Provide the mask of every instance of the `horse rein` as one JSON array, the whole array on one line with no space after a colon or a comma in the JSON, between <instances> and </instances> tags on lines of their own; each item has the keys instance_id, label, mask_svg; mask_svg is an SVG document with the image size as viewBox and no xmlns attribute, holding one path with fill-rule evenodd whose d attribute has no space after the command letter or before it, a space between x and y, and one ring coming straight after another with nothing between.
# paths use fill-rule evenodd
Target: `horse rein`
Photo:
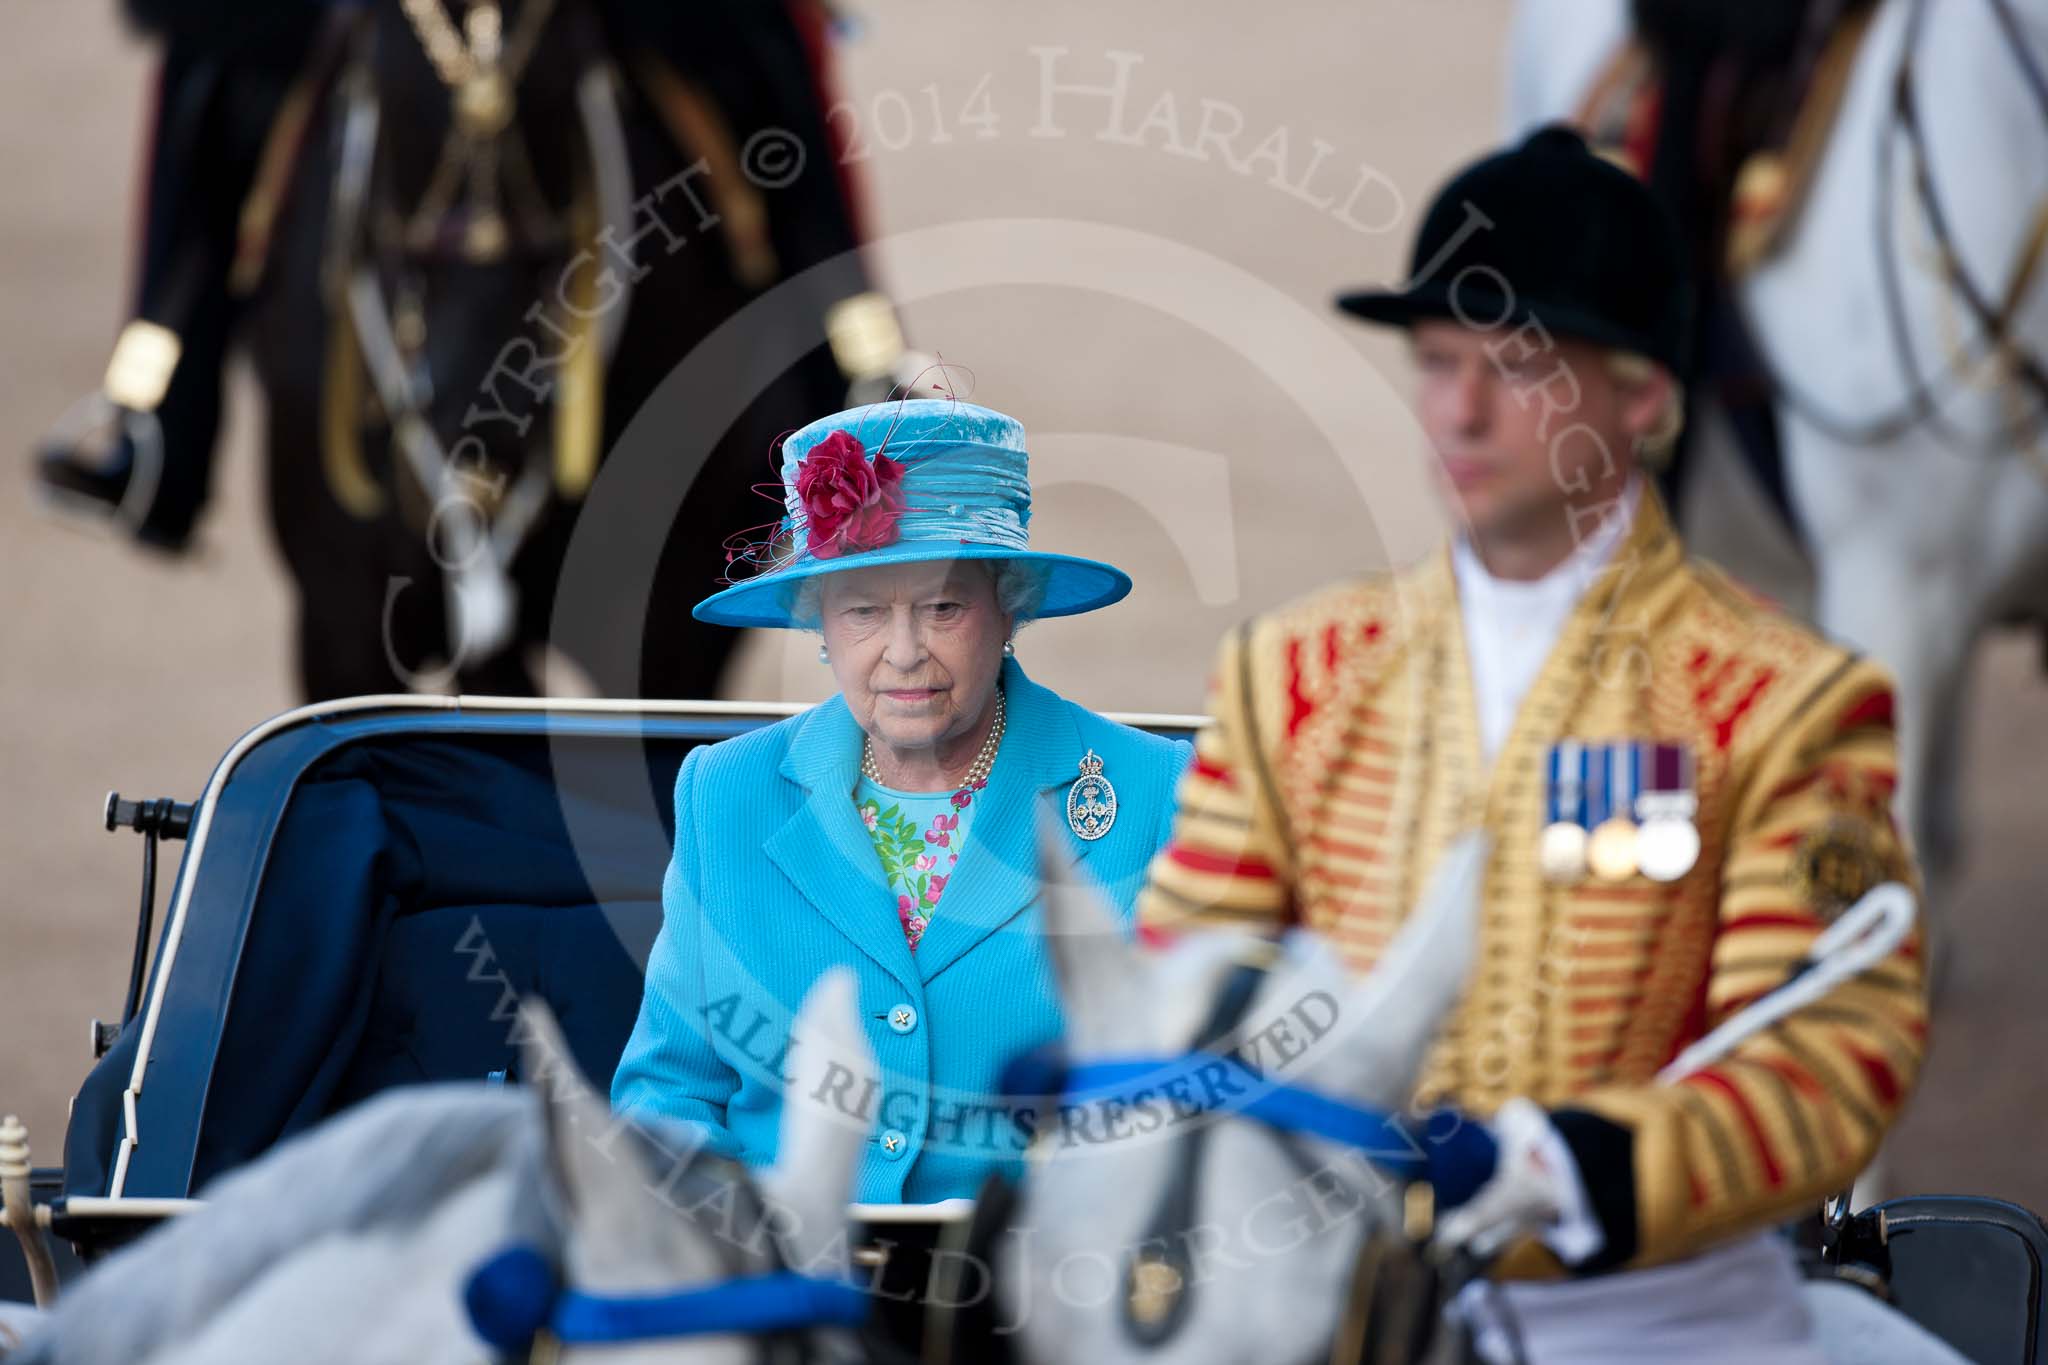
<instances>
[{"instance_id":1,"label":"horse rein","mask_svg":"<svg viewBox=\"0 0 2048 1365\"><path fill-rule=\"evenodd\" d=\"M757 1271L737 1268L723 1280L652 1294L597 1294L565 1285L554 1261L538 1248L521 1242L502 1248L472 1269L462 1297L468 1319L478 1336L507 1359L552 1365L567 1346L603 1347L737 1335L756 1338L761 1365L797 1365L835 1357L820 1355L814 1333L821 1329L858 1330L870 1322L871 1304L867 1290L850 1279L809 1275L791 1269L775 1236L766 1237L769 1265ZM755 1226L767 1226L767 1211L744 1168L724 1158L712 1158L716 1169L687 1171L686 1180L729 1183ZM882 1343L862 1342L868 1359L891 1361L901 1355Z\"/></svg>"},{"instance_id":2,"label":"horse rein","mask_svg":"<svg viewBox=\"0 0 2048 1365\"><path fill-rule=\"evenodd\" d=\"M477 1333L501 1351L525 1350L530 1363L555 1358L564 1346L610 1346L733 1334L763 1337L764 1355L772 1339L821 1327L857 1328L867 1321L870 1306L865 1291L851 1282L818 1278L784 1270L738 1277L713 1284L653 1295L601 1295L554 1287L553 1271L539 1250L521 1244L501 1251L474 1269L465 1289L465 1304Z\"/></svg>"},{"instance_id":3,"label":"horse rein","mask_svg":"<svg viewBox=\"0 0 2048 1365\"><path fill-rule=\"evenodd\" d=\"M1896 362L1907 379L1907 394L1893 410L1860 422L1831 411L1794 383L1756 346L1771 387L1799 417L1832 439L1851 445L1887 443L1925 423L1962 444L1970 443L1944 416L1940 390L1965 383L1965 371L1979 364L1960 348L1932 375L1923 375L1914 355L1892 218L1896 132L1903 132L1913 159L1912 176L1916 197L1927 219L1943 275L1983 332L1984 356L2003 355L2011 374L2040 400L2035 412L2010 420L1996 436L1994 449L2021 445L2048 420L2048 370L2011 335L2014 322L2038 279L2041 262L2048 249L2048 199L2038 203L2020 253L1997 302L1967 272L1936 190L1914 80L1913 47L1927 24L1928 0L1911 0L1894 79L1890 118L1878 129L1873 228L1886 329ZM2028 44L2010 0L1982 0L1991 8L2029 91L2048 126L2048 78ZM1746 317L1743 324L1754 338L1761 334Z\"/></svg>"},{"instance_id":4,"label":"horse rein","mask_svg":"<svg viewBox=\"0 0 2048 1365\"><path fill-rule=\"evenodd\" d=\"M1954 235L1936 192L1912 78L1911 47L1926 23L1928 0L1913 0L1903 59L1896 86L1895 99L1900 123L1913 147L1915 184L1942 260L1943 271L1983 329L1987 346L2008 355L2016 373L2044 404L2048 404L2048 377L2039 360L2014 344L2010 335L2013 322L2034 284L2044 250L2048 250L2048 199L2038 205L2022 253L1996 304L1970 276L1954 244ZM2048 82L2026 42L2009 0L1985 0L2009 40L2010 48L2044 124L2048 127Z\"/></svg>"}]
</instances>

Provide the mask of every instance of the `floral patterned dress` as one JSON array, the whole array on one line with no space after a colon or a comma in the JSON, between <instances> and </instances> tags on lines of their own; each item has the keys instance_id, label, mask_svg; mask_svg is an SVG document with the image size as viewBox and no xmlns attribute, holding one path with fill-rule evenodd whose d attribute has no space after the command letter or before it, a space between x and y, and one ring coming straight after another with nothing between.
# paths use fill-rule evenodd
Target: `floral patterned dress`
<instances>
[{"instance_id":1,"label":"floral patterned dress","mask_svg":"<svg viewBox=\"0 0 2048 1365\"><path fill-rule=\"evenodd\" d=\"M872 840L896 903L897 914L910 948L915 949L943 897L965 845L977 795L984 784L941 793L908 793L885 787L863 776L854 790L855 806Z\"/></svg>"}]
</instances>

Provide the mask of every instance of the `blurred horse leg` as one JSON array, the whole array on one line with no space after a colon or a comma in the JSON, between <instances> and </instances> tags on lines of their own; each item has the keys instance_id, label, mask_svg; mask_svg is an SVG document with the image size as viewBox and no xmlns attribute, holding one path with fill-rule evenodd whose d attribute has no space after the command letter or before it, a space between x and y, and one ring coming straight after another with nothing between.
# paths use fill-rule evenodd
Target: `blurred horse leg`
<instances>
[{"instance_id":1,"label":"blurred horse leg","mask_svg":"<svg viewBox=\"0 0 2048 1365\"><path fill-rule=\"evenodd\" d=\"M423 553L415 555L403 528L385 521L357 522L336 505L321 482L316 461L302 458L314 446L303 431L289 432L272 425L272 523L297 589L296 658L302 695L307 702L370 694L455 690L455 679L445 667L446 610L439 572Z\"/></svg>"}]
</instances>

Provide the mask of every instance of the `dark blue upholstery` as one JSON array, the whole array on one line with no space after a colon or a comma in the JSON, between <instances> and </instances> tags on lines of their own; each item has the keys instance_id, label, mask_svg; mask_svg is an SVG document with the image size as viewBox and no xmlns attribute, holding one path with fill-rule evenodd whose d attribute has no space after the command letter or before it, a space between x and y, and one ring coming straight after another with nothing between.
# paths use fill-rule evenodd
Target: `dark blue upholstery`
<instances>
[{"instance_id":1,"label":"dark blue upholstery","mask_svg":"<svg viewBox=\"0 0 2048 1365\"><path fill-rule=\"evenodd\" d=\"M498 735L365 741L333 753L297 783L272 847L236 972L193 1172L193 1188L342 1107L394 1085L485 1076L515 1066L511 1009L516 996L536 993L553 1007L581 1066L604 1091L638 1011L642 965L660 920L659 891L671 841L669 792L687 745Z\"/></svg>"}]
</instances>

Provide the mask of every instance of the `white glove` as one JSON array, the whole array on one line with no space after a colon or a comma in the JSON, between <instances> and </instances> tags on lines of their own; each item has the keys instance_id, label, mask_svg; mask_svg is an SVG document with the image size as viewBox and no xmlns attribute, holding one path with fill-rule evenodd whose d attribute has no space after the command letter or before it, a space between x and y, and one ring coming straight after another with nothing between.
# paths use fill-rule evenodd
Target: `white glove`
<instances>
[{"instance_id":1,"label":"white glove","mask_svg":"<svg viewBox=\"0 0 2048 1365\"><path fill-rule=\"evenodd\" d=\"M1433 1243L1443 1250L1463 1249L1481 1258L1492 1257L1522 1235L1535 1234L1567 1265L1577 1265L1600 1252L1606 1237L1592 1211L1582 1178L1567 1144L1550 1122L1544 1110L1527 1099L1515 1098L1504 1103L1488 1125L1499 1146L1495 1173L1471 1199L1438 1221Z\"/></svg>"}]
</instances>

